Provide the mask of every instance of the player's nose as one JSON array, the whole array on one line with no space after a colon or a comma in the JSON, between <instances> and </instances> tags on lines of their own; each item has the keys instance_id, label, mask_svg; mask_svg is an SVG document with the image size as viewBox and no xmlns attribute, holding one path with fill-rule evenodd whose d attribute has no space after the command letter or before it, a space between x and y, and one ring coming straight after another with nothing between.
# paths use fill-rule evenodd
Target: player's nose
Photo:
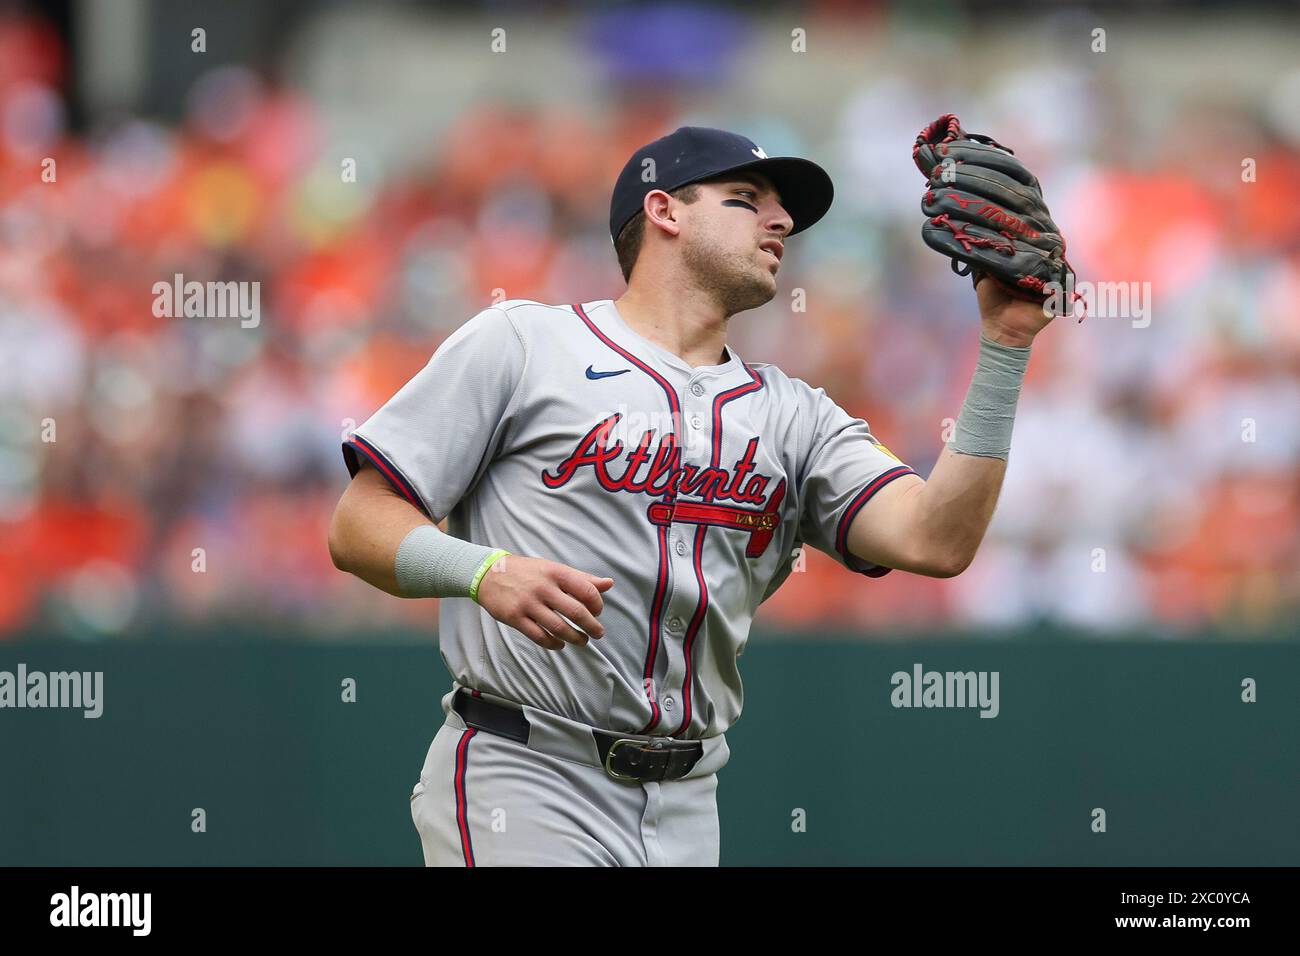
<instances>
[{"instance_id":1,"label":"player's nose","mask_svg":"<svg viewBox=\"0 0 1300 956\"><path fill-rule=\"evenodd\" d=\"M793 219L780 203L773 201L768 205L763 221L763 227L769 232L778 233L782 236L787 236L793 227Z\"/></svg>"}]
</instances>

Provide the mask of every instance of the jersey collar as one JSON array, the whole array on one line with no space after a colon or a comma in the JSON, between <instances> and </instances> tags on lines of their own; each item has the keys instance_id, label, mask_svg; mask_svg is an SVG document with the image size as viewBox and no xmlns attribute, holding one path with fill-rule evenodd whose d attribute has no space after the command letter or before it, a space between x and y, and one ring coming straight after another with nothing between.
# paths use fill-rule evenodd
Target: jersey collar
<instances>
[{"instance_id":1,"label":"jersey collar","mask_svg":"<svg viewBox=\"0 0 1300 956\"><path fill-rule=\"evenodd\" d=\"M684 372L692 378L699 376L722 376L743 369L743 361L729 342L725 347L728 360L718 365L692 367L680 357L643 337L628 325L621 315L612 299L607 299L592 303L595 307L606 311L619 331L619 337L630 343L634 343L638 351L651 355L660 362Z\"/></svg>"}]
</instances>

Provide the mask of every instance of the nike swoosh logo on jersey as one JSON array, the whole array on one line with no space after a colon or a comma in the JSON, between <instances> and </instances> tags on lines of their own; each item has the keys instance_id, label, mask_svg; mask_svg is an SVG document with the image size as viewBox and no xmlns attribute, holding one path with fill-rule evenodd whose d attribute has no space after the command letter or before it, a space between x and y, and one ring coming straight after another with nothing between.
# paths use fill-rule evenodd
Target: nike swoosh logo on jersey
<instances>
[{"instance_id":1,"label":"nike swoosh logo on jersey","mask_svg":"<svg viewBox=\"0 0 1300 956\"><path fill-rule=\"evenodd\" d=\"M598 372L594 371L593 366L589 365L585 372L588 379L595 380L608 377L620 375L631 370L625 369L603 372Z\"/></svg>"}]
</instances>

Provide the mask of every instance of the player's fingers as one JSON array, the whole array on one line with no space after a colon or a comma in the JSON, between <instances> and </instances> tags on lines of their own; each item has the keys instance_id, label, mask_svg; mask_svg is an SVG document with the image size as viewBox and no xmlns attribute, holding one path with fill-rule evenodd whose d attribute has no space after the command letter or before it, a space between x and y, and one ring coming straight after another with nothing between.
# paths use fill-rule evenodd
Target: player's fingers
<instances>
[{"instance_id":1,"label":"player's fingers","mask_svg":"<svg viewBox=\"0 0 1300 956\"><path fill-rule=\"evenodd\" d=\"M589 607L570 594L561 591L556 593L550 603L553 608L590 637L597 639L603 637L604 631L603 625L595 618ZM592 592L599 599L598 592Z\"/></svg>"},{"instance_id":2,"label":"player's fingers","mask_svg":"<svg viewBox=\"0 0 1300 956\"><path fill-rule=\"evenodd\" d=\"M553 637L572 644L585 645L588 641L588 637L550 607L541 607L530 616L541 625Z\"/></svg>"},{"instance_id":3,"label":"player's fingers","mask_svg":"<svg viewBox=\"0 0 1300 956\"><path fill-rule=\"evenodd\" d=\"M599 595L613 586L613 578L599 577L588 572L567 567L553 579L562 591L575 597L588 607L592 613L598 615L603 611L603 598Z\"/></svg>"},{"instance_id":4,"label":"player's fingers","mask_svg":"<svg viewBox=\"0 0 1300 956\"><path fill-rule=\"evenodd\" d=\"M563 592L580 602L591 615L598 616L603 610L604 602L599 589L595 585L588 576L573 578L564 582L561 586ZM579 625L584 622L578 621Z\"/></svg>"},{"instance_id":5,"label":"player's fingers","mask_svg":"<svg viewBox=\"0 0 1300 956\"><path fill-rule=\"evenodd\" d=\"M566 646L564 642L551 636L536 622L528 618L522 618L515 627L544 649L561 650Z\"/></svg>"}]
</instances>

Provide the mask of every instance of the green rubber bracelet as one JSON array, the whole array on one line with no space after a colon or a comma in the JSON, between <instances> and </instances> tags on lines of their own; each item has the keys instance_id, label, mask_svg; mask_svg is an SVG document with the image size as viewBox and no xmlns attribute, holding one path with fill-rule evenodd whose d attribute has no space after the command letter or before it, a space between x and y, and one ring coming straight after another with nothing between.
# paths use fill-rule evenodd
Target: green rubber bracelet
<instances>
[{"instance_id":1,"label":"green rubber bracelet","mask_svg":"<svg viewBox=\"0 0 1300 956\"><path fill-rule=\"evenodd\" d=\"M477 604L477 597L480 584L483 578L495 562L510 553L503 549L498 549L491 552L482 562L472 579L469 590L469 597Z\"/></svg>"}]
</instances>

